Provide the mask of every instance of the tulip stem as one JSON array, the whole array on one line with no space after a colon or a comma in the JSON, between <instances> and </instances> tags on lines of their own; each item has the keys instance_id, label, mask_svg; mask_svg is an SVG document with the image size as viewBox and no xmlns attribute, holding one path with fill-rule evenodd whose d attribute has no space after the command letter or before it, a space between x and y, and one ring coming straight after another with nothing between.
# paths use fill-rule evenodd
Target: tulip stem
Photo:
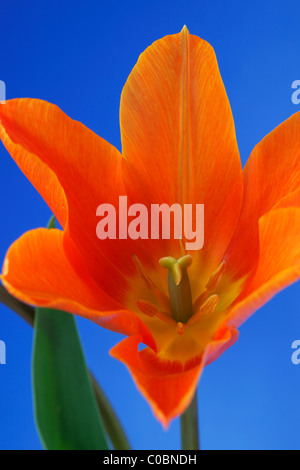
<instances>
[{"instance_id":1,"label":"tulip stem","mask_svg":"<svg viewBox=\"0 0 300 470\"><path fill-rule=\"evenodd\" d=\"M189 406L184 413L180 416L181 432L181 442L182 450L200 450L199 436L198 419L198 412L197 393L197 389L195 394Z\"/></svg>"}]
</instances>

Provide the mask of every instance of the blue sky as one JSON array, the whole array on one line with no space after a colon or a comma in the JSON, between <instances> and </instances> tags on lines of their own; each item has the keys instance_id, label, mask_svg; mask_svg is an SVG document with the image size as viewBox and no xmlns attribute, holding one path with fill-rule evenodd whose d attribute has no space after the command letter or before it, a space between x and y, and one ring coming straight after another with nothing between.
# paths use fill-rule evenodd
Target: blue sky
<instances>
[{"instance_id":1,"label":"blue sky","mask_svg":"<svg viewBox=\"0 0 300 470\"><path fill-rule=\"evenodd\" d=\"M6 82L8 99L18 97L36 97L55 103L73 118L79 120L120 149L119 102L122 88L140 53L157 38L180 31L185 23L191 32L210 42L215 50L232 109L243 165L256 143L281 122L300 109L291 100L293 80L300 80L300 44L299 27L300 3L296 1L275 2L271 1L161 1L64 1L2 0L0 4L1 31L0 79ZM300 384L300 367L291 363L291 343L300 337L300 304L298 283L287 289L258 311L241 329L239 342L205 370L199 388L200 429L203 449L300 449L298 426L300 418L299 390ZM120 338L116 335L80 318L78 324L88 363L109 396L127 432L134 449L175 449L179 447L179 421L175 420L166 434L153 417L149 406L137 391L125 367L107 355L109 350ZM0 449L41 449L33 419L30 366L32 346L32 329L6 307L0 306L0 340L5 341L7 349L7 365L0 365ZM26 230L45 225L50 215L49 209L1 145L0 150L0 192L1 208L0 257L2 261L9 245Z\"/></svg>"}]
</instances>

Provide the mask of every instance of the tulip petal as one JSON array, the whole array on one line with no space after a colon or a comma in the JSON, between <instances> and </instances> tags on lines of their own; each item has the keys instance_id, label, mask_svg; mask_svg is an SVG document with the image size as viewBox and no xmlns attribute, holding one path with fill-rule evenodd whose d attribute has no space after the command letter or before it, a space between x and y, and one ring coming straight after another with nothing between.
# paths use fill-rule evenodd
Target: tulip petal
<instances>
[{"instance_id":1,"label":"tulip petal","mask_svg":"<svg viewBox=\"0 0 300 470\"><path fill-rule=\"evenodd\" d=\"M64 246L68 257L79 274L78 262L75 255L79 248L88 270L102 287L115 298L125 298L128 289L125 276L136 272L131 259L133 253L140 255L141 244L135 242L134 249L129 248L126 240L99 240L96 235L97 218L96 209L101 203L109 203L117 207L120 195L124 194L121 173L121 154L111 145L80 123L71 119L57 107L44 101L32 99L14 99L6 102L5 106L0 106L0 137L16 162L45 199L65 229Z\"/></svg>"},{"instance_id":2,"label":"tulip petal","mask_svg":"<svg viewBox=\"0 0 300 470\"><path fill-rule=\"evenodd\" d=\"M63 310L83 316L109 329L128 335L142 335L143 342L155 349L156 345L150 333L143 323L131 312L125 309L116 301L109 296L84 272L84 279L80 278L71 265L64 252L63 245L63 232L55 229L37 229L26 233L11 245L5 258L1 280L9 292L23 302L37 306L53 308Z\"/></svg>"},{"instance_id":3,"label":"tulip petal","mask_svg":"<svg viewBox=\"0 0 300 470\"><path fill-rule=\"evenodd\" d=\"M207 348L205 352L205 366L209 365L216 360L229 348L238 340L239 334L238 330L234 327L229 327L223 324L219 327L214 336L214 342L210 343Z\"/></svg>"},{"instance_id":4,"label":"tulip petal","mask_svg":"<svg viewBox=\"0 0 300 470\"><path fill-rule=\"evenodd\" d=\"M167 428L170 420L182 413L186 408L192 399L202 370L202 363L200 362L198 366L186 371L175 364L160 361L152 350L148 348L139 352L138 347L141 342L141 338L137 336L124 339L110 351L111 355L125 364L129 369L139 390L145 397L151 406L155 415L165 428Z\"/></svg>"},{"instance_id":5,"label":"tulip petal","mask_svg":"<svg viewBox=\"0 0 300 470\"><path fill-rule=\"evenodd\" d=\"M259 257L257 269L249 284L229 313L225 320L226 324L233 325L237 327L240 325L259 308L272 298L277 293L300 278L300 208L291 207L275 209L262 217L259 222Z\"/></svg>"},{"instance_id":6,"label":"tulip petal","mask_svg":"<svg viewBox=\"0 0 300 470\"><path fill-rule=\"evenodd\" d=\"M120 305L103 292L99 291L96 295L93 288L92 279L88 280L91 287L77 275L67 259L63 249L63 232L56 229L36 229L26 233L13 243L9 249L4 261L2 279L3 283L12 294L18 293L17 297L22 301L40 306L54 307L68 310L65 306L52 304L54 302L71 301L95 310L113 309Z\"/></svg>"},{"instance_id":7,"label":"tulip petal","mask_svg":"<svg viewBox=\"0 0 300 470\"><path fill-rule=\"evenodd\" d=\"M143 52L128 79L123 90L121 99L120 116L123 154L124 184L133 202L154 203L194 203L204 203L205 220L204 224L205 240L201 254L213 257L215 266L223 254L233 233L239 214L242 196L242 173L231 110L212 47L201 39L188 33L184 27L180 34L165 37L155 42ZM134 200L137 193L140 197L140 201Z\"/></svg>"},{"instance_id":8,"label":"tulip petal","mask_svg":"<svg viewBox=\"0 0 300 470\"><path fill-rule=\"evenodd\" d=\"M31 151L26 149L17 135L17 131L12 131L7 129L8 117L13 118L14 111L17 104L15 100L7 102L5 106L0 106L0 137L9 153L12 155L15 161L25 175L32 183L41 195L57 218L62 227L65 227L67 216L67 203L64 191L56 175L46 163Z\"/></svg>"},{"instance_id":9,"label":"tulip petal","mask_svg":"<svg viewBox=\"0 0 300 470\"><path fill-rule=\"evenodd\" d=\"M259 251L259 219L271 210L280 207L300 207L300 111L281 124L269 134L254 148L244 169L244 200L240 219L235 233L226 254L227 266L233 277L243 277L257 266ZM287 228L287 237L290 228Z\"/></svg>"},{"instance_id":10,"label":"tulip petal","mask_svg":"<svg viewBox=\"0 0 300 470\"><path fill-rule=\"evenodd\" d=\"M207 347L205 351L200 352L199 356L193 358L184 365L171 359L167 360L161 360L157 354L149 348L139 351L138 346L142 341L140 336L128 338L116 345L110 352L111 355L125 364L128 368L132 375L137 387L150 404L155 415L162 424L166 428L171 420L185 411L192 399L202 372L204 365L210 363L236 341L238 334L234 328L223 327L216 333L215 338Z\"/></svg>"}]
</instances>

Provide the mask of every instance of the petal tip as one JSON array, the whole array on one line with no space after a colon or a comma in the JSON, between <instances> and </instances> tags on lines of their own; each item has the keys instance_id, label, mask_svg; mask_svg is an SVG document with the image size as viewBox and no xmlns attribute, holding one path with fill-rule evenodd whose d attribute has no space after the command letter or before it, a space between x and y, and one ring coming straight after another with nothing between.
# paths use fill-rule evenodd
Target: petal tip
<instances>
[{"instance_id":1,"label":"petal tip","mask_svg":"<svg viewBox=\"0 0 300 470\"><path fill-rule=\"evenodd\" d=\"M184 25L181 31L181 33L186 34L190 33L189 32L189 31L186 25Z\"/></svg>"}]
</instances>

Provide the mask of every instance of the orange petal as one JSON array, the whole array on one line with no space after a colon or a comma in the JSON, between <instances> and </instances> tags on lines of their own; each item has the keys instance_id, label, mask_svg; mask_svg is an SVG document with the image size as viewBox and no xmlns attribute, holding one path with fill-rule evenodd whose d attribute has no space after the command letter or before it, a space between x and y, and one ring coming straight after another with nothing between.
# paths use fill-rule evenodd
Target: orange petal
<instances>
[{"instance_id":1,"label":"orange petal","mask_svg":"<svg viewBox=\"0 0 300 470\"><path fill-rule=\"evenodd\" d=\"M274 207L274 209L281 208L296 207L300 208L300 189L291 193L279 200L279 201Z\"/></svg>"},{"instance_id":2,"label":"orange petal","mask_svg":"<svg viewBox=\"0 0 300 470\"><path fill-rule=\"evenodd\" d=\"M123 298L127 292L126 275L135 271L131 258L133 253L139 254L140 243L135 242L134 249L129 249L130 240L123 240L121 244L114 240L99 240L96 235L96 227L97 223L96 210L100 203L110 203L117 206L119 195L123 195L123 187L121 175L121 156L118 150L80 123L69 118L57 107L41 100L25 99L17 99L6 102L5 106L0 106L0 135L6 147L22 170L40 192L65 228L66 235L64 241L64 245L67 255L75 268L80 274L75 253L79 249L89 271L101 286L114 297Z\"/></svg>"},{"instance_id":3,"label":"orange petal","mask_svg":"<svg viewBox=\"0 0 300 470\"><path fill-rule=\"evenodd\" d=\"M36 149L30 148L25 148L22 141L22 136L18 136L18 132L23 133L22 126L18 119L14 117L16 108L19 103L23 103L25 100L13 100L6 102L5 106L0 106L0 137L3 143L23 172L32 183L41 195L55 215L60 224L64 227L67 219L67 203L64 191L55 173L39 156L35 154ZM29 106L32 106L32 100L26 100ZM24 121L26 118L26 112L23 107L24 117ZM13 120L17 121L12 125ZM40 131L43 132L42 126Z\"/></svg>"},{"instance_id":4,"label":"orange petal","mask_svg":"<svg viewBox=\"0 0 300 470\"><path fill-rule=\"evenodd\" d=\"M157 354L149 348L138 351L138 347L142 340L138 336L125 339L111 350L111 355L125 364L131 373L138 388L150 404L157 419L166 427L172 419L184 412L190 403L194 394L205 363L210 363L237 339L237 332L234 328L230 330L226 327L219 330L214 339L198 357L191 358L185 366L176 361L168 360L161 360Z\"/></svg>"},{"instance_id":5,"label":"orange petal","mask_svg":"<svg viewBox=\"0 0 300 470\"><path fill-rule=\"evenodd\" d=\"M298 112L280 125L263 139L254 149L244 169L244 199L240 221L225 257L227 261L226 270L237 277L241 277L255 268L258 260L259 234L258 219L274 208L281 207L300 207L299 189L300 185L300 113ZM287 236L290 229L287 227Z\"/></svg>"},{"instance_id":6,"label":"orange petal","mask_svg":"<svg viewBox=\"0 0 300 470\"><path fill-rule=\"evenodd\" d=\"M63 250L63 232L59 230L36 229L26 233L13 243L9 249L5 258L3 268L2 281L9 291L23 301L29 303L41 306L54 306L53 302L61 302L68 299L83 305L94 310L114 309L120 305L100 290L96 293L91 279L86 283L76 275ZM56 307L62 309L61 305Z\"/></svg>"},{"instance_id":7,"label":"orange petal","mask_svg":"<svg viewBox=\"0 0 300 470\"><path fill-rule=\"evenodd\" d=\"M209 365L217 359L230 347L238 340L239 334L238 330L234 327L229 327L226 325L220 325L216 332L214 336L214 341L209 344L205 352L205 366Z\"/></svg>"},{"instance_id":8,"label":"orange petal","mask_svg":"<svg viewBox=\"0 0 300 470\"><path fill-rule=\"evenodd\" d=\"M1 278L3 283L9 292L23 302L37 306L60 309L86 317L105 327L124 334L139 334L143 336L143 341L155 349L155 344L147 328L133 313L122 308L122 306L108 296L99 286L95 286L92 278L88 278L85 272L84 279L79 277L74 271L63 250L63 232L56 230L38 229L26 233L9 248L5 259Z\"/></svg>"},{"instance_id":9,"label":"orange petal","mask_svg":"<svg viewBox=\"0 0 300 470\"><path fill-rule=\"evenodd\" d=\"M138 192L143 203L203 203L205 207L205 239L203 253L214 253L214 264L218 263L228 244L236 224L240 209L242 194L242 173L231 110L212 47L200 38L189 34L185 27L180 34L165 37L155 42L142 54L127 81L123 90L121 100L120 116L124 164L124 182L132 201Z\"/></svg>"},{"instance_id":10,"label":"orange petal","mask_svg":"<svg viewBox=\"0 0 300 470\"><path fill-rule=\"evenodd\" d=\"M111 355L125 364L129 369L139 390L144 396L150 404L157 419L167 428L170 420L179 415L186 409L193 397L202 369L202 362L198 361L199 365L191 369L184 371L180 365L170 363L169 361L160 361L152 350L148 348L138 352L138 346L142 341L140 337L136 336L123 340L110 351Z\"/></svg>"},{"instance_id":11,"label":"orange petal","mask_svg":"<svg viewBox=\"0 0 300 470\"><path fill-rule=\"evenodd\" d=\"M229 313L226 319L226 323L237 327L246 321L248 317L269 300L278 292L300 278L300 208L281 208L271 211L262 217L259 222L259 250L260 254L257 269L247 288Z\"/></svg>"}]
</instances>

